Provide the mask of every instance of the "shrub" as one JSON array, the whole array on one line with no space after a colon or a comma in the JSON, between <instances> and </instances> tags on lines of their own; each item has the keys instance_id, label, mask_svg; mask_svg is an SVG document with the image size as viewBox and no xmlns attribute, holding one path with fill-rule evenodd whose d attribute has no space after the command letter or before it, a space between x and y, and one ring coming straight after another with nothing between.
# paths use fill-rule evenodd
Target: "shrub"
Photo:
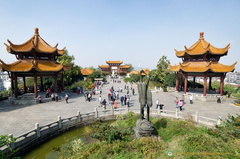
<instances>
[{"instance_id":1,"label":"shrub","mask_svg":"<svg viewBox=\"0 0 240 159\"><path fill-rule=\"evenodd\" d=\"M162 128L166 128L167 126L167 119L165 118L161 118L157 120L155 124L155 125L157 129Z\"/></svg>"},{"instance_id":2,"label":"shrub","mask_svg":"<svg viewBox=\"0 0 240 159\"><path fill-rule=\"evenodd\" d=\"M229 156L234 156L235 154L230 152L232 151L228 149L229 145L228 144L221 141L221 139L212 137L205 134L193 134L195 135L187 136L181 141L181 145L183 149L183 151L182 155L186 157L184 158L210 158L232 158Z\"/></svg>"},{"instance_id":3,"label":"shrub","mask_svg":"<svg viewBox=\"0 0 240 159\"><path fill-rule=\"evenodd\" d=\"M210 129L208 133L213 136L222 138L225 142L227 142L232 138L236 138L240 139L240 115L236 114L238 115L236 117L229 115L228 114L228 119L225 120L227 121L224 121L222 125L218 126L216 126L216 129Z\"/></svg>"}]
</instances>

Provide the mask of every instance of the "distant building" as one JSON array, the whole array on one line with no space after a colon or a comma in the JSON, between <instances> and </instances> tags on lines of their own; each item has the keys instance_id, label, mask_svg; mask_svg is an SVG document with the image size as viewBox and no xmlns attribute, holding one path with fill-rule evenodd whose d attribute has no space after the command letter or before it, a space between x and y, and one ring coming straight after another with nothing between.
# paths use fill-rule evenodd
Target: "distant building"
<instances>
[{"instance_id":1,"label":"distant building","mask_svg":"<svg viewBox=\"0 0 240 159\"><path fill-rule=\"evenodd\" d=\"M141 69L147 74L142 73L141 75L144 75L142 76L147 75L148 75L150 71L149 69ZM134 74L140 74L140 72L141 70L138 71L134 70L130 72L129 75Z\"/></svg>"},{"instance_id":2,"label":"distant building","mask_svg":"<svg viewBox=\"0 0 240 159\"><path fill-rule=\"evenodd\" d=\"M225 82L230 83L234 83L239 84L240 82L240 72L230 72L226 74Z\"/></svg>"},{"instance_id":3,"label":"distant building","mask_svg":"<svg viewBox=\"0 0 240 159\"><path fill-rule=\"evenodd\" d=\"M93 73L93 70L92 70L88 68L85 68L81 70L81 74L83 75L85 81L87 78L87 76Z\"/></svg>"},{"instance_id":4,"label":"distant building","mask_svg":"<svg viewBox=\"0 0 240 159\"><path fill-rule=\"evenodd\" d=\"M102 73L108 73L108 74L113 76L115 75L119 75L121 73L125 73L127 74L128 67L129 68L131 67L128 65L120 65L124 62L122 61L107 61L105 62L109 65L99 65L98 67L101 69Z\"/></svg>"},{"instance_id":5,"label":"distant building","mask_svg":"<svg viewBox=\"0 0 240 159\"><path fill-rule=\"evenodd\" d=\"M4 91L8 90L11 86L11 81L7 72L4 72L0 71L0 91Z\"/></svg>"}]
</instances>

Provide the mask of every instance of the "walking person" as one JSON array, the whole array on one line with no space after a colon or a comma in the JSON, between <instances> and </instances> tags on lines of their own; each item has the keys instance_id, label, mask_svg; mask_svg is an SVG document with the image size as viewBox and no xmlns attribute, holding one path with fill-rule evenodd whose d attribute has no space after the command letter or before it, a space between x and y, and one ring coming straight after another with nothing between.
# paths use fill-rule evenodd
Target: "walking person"
<instances>
[{"instance_id":1,"label":"walking person","mask_svg":"<svg viewBox=\"0 0 240 159\"><path fill-rule=\"evenodd\" d=\"M103 105L104 110L106 110L106 105L107 103L105 99L104 99L101 104Z\"/></svg>"},{"instance_id":2,"label":"walking person","mask_svg":"<svg viewBox=\"0 0 240 159\"><path fill-rule=\"evenodd\" d=\"M219 95L217 95L217 103L221 103L221 100Z\"/></svg>"},{"instance_id":3,"label":"walking person","mask_svg":"<svg viewBox=\"0 0 240 159\"><path fill-rule=\"evenodd\" d=\"M178 105L179 101L177 96L175 100L174 101L177 109L179 106Z\"/></svg>"},{"instance_id":4,"label":"walking person","mask_svg":"<svg viewBox=\"0 0 240 159\"><path fill-rule=\"evenodd\" d=\"M88 98L89 103L91 100L91 93L89 93L87 98Z\"/></svg>"},{"instance_id":5,"label":"walking person","mask_svg":"<svg viewBox=\"0 0 240 159\"><path fill-rule=\"evenodd\" d=\"M178 104L178 105L180 109L180 111L182 111L183 101L181 99Z\"/></svg>"},{"instance_id":6,"label":"walking person","mask_svg":"<svg viewBox=\"0 0 240 159\"><path fill-rule=\"evenodd\" d=\"M184 94L183 96L182 94L182 99L181 99L183 103L184 105L185 103L184 102L185 98Z\"/></svg>"},{"instance_id":7,"label":"walking person","mask_svg":"<svg viewBox=\"0 0 240 159\"><path fill-rule=\"evenodd\" d=\"M65 96L66 103L68 103L68 102L69 97L67 93Z\"/></svg>"},{"instance_id":8,"label":"walking person","mask_svg":"<svg viewBox=\"0 0 240 159\"><path fill-rule=\"evenodd\" d=\"M156 109L158 109L159 104L159 100L157 98L156 103Z\"/></svg>"},{"instance_id":9,"label":"walking person","mask_svg":"<svg viewBox=\"0 0 240 159\"><path fill-rule=\"evenodd\" d=\"M59 94L55 93L55 101L58 102L58 95Z\"/></svg>"},{"instance_id":10,"label":"walking person","mask_svg":"<svg viewBox=\"0 0 240 159\"><path fill-rule=\"evenodd\" d=\"M192 93L189 98L190 100L190 104L193 104L193 98Z\"/></svg>"},{"instance_id":11,"label":"walking person","mask_svg":"<svg viewBox=\"0 0 240 159\"><path fill-rule=\"evenodd\" d=\"M164 105L161 101L160 103L159 107L160 105L160 111L161 109L162 110ZM162 112L163 111L161 111L161 112Z\"/></svg>"},{"instance_id":12,"label":"walking person","mask_svg":"<svg viewBox=\"0 0 240 159\"><path fill-rule=\"evenodd\" d=\"M98 99L99 105L98 107L102 107L102 99L101 95Z\"/></svg>"},{"instance_id":13,"label":"walking person","mask_svg":"<svg viewBox=\"0 0 240 159\"><path fill-rule=\"evenodd\" d=\"M126 101L128 108L130 105L130 99L128 97Z\"/></svg>"},{"instance_id":14,"label":"walking person","mask_svg":"<svg viewBox=\"0 0 240 159\"><path fill-rule=\"evenodd\" d=\"M125 97L121 96L120 100L121 102L122 107L124 104L124 98Z\"/></svg>"},{"instance_id":15,"label":"walking person","mask_svg":"<svg viewBox=\"0 0 240 159\"><path fill-rule=\"evenodd\" d=\"M114 104L114 109L118 108L117 107L117 101L115 99Z\"/></svg>"},{"instance_id":16,"label":"walking person","mask_svg":"<svg viewBox=\"0 0 240 159\"><path fill-rule=\"evenodd\" d=\"M124 101L124 105L126 105L127 98L125 94Z\"/></svg>"}]
</instances>

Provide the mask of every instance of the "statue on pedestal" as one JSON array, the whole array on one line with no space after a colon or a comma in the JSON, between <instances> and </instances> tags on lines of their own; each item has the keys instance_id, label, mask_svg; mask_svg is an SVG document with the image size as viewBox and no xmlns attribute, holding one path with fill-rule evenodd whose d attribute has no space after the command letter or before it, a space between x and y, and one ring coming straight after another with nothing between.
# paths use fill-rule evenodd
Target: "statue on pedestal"
<instances>
[{"instance_id":1,"label":"statue on pedestal","mask_svg":"<svg viewBox=\"0 0 240 159\"><path fill-rule=\"evenodd\" d=\"M148 86L149 80L148 78L147 83L143 82L142 81L142 73L146 73L142 70L140 72L140 81L138 84L138 88L140 107L140 119L138 119L136 123L136 127L134 129L136 137L137 138L149 136L156 136L156 132L153 125L150 120L149 117L150 112L150 108L152 105L152 94L150 90L148 90ZM144 118L144 112L145 106L147 109L147 118Z\"/></svg>"}]
</instances>

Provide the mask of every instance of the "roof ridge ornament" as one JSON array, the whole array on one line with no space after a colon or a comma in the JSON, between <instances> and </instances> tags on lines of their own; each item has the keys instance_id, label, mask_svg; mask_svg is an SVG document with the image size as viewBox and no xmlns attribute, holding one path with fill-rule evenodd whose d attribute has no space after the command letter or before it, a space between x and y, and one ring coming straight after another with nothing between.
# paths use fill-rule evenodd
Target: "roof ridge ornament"
<instances>
[{"instance_id":1,"label":"roof ridge ornament","mask_svg":"<svg viewBox=\"0 0 240 159\"><path fill-rule=\"evenodd\" d=\"M39 36L39 29L37 28L33 29L35 30L35 36Z\"/></svg>"},{"instance_id":2,"label":"roof ridge ornament","mask_svg":"<svg viewBox=\"0 0 240 159\"><path fill-rule=\"evenodd\" d=\"M32 61L33 66L36 66L37 64L37 62L34 58Z\"/></svg>"},{"instance_id":3,"label":"roof ridge ornament","mask_svg":"<svg viewBox=\"0 0 240 159\"><path fill-rule=\"evenodd\" d=\"M204 32L200 32L200 36L199 40L204 40Z\"/></svg>"}]
</instances>

